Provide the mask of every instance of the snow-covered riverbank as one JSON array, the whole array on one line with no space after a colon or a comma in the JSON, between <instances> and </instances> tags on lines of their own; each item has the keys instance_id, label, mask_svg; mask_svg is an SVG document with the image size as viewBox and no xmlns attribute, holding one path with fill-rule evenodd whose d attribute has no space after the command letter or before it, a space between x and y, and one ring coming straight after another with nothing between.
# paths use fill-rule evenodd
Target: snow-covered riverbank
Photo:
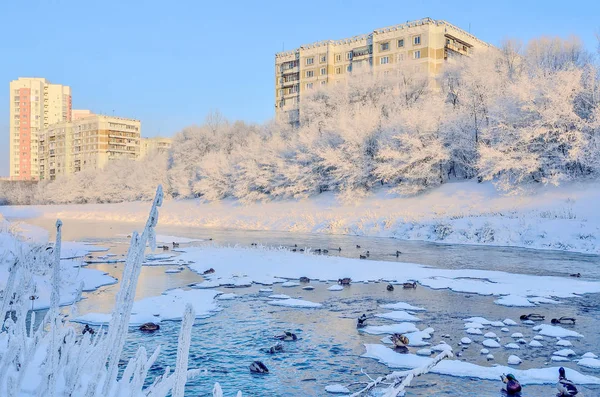
<instances>
[{"instance_id":1,"label":"snow-covered riverbank","mask_svg":"<svg viewBox=\"0 0 600 397\"><path fill-rule=\"evenodd\" d=\"M459 244L477 244L565 250L598 254L600 250L600 212L596 209L600 198L600 185L595 183L543 188L527 196L506 196L499 194L490 183L463 182L444 185L426 194L410 198L400 198L387 195L385 191L351 204L340 202L332 194L323 194L308 200L262 203L242 205L237 202L204 203L194 200L165 202L161 215L161 225L170 225L243 230L263 230L390 237L411 240L420 240ZM19 207L0 207L0 214L13 218L43 217L52 218L142 223L146 216L146 205L138 203L62 205Z\"/></svg>"}]
</instances>

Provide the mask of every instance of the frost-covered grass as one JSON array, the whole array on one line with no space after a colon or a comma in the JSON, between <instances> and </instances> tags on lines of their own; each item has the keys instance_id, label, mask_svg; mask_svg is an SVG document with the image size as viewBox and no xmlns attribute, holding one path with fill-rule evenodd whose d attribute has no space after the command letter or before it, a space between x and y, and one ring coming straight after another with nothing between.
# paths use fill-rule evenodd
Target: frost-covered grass
<instances>
[{"instance_id":1,"label":"frost-covered grass","mask_svg":"<svg viewBox=\"0 0 600 397\"><path fill-rule=\"evenodd\" d=\"M55 244L51 247L35 247L19 241L5 231L0 231L1 263L9 265L8 275L1 275L4 282L3 293L0 299L1 314L4 319L0 334L0 395L11 397L26 395L39 396L55 396L166 397L169 393L173 397L184 397L186 381L200 374L202 370L188 370L188 357L191 339L191 328L196 317L192 305L179 295L184 295L183 291L174 291L172 295L180 297L176 302L168 302L169 308L180 309L179 317L182 322L174 371L168 368L148 386L144 386L150 368L156 360L160 352L160 345L149 357L144 347L140 347L134 357L130 359L119 378L118 370L131 318L135 319L134 306L134 297L147 243L155 247L155 228L158 218L158 208L162 202L162 190L159 186L145 229L141 235L133 233L114 309L110 316L108 330L101 329L93 335L89 333L81 334L65 320L76 314L73 308L63 315L59 309L65 282L71 275L65 268L61 259L61 222L57 220L57 235ZM49 309L43 320L36 327L35 312L29 311L30 297L39 289L38 285L49 286ZM211 291L199 291L191 291L195 295L216 295ZM214 390L214 396L223 397L218 383ZM75 300L80 297L82 286L78 288ZM174 311L167 310L172 317ZM152 304L162 303L156 300Z\"/></svg>"},{"instance_id":2,"label":"frost-covered grass","mask_svg":"<svg viewBox=\"0 0 600 397\"><path fill-rule=\"evenodd\" d=\"M324 194L305 200L293 200L243 205L236 201L227 200L215 203L203 203L197 200L167 201L161 215L161 224L169 225L246 230L259 230L392 237L402 239L431 241L445 243L494 245L600 253L600 212L596 210L600 195L600 185L593 182L542 188L520 196L507 196L500 193L489 183L462 182L447 184L419 196L400 198L384 190L349 204L340 200L332 194ZM143 222L145 215L139 203L64 205L20 207L0 207L0 212L6 216L63 218L100 221Z\"/></svg>"}]
</instances>

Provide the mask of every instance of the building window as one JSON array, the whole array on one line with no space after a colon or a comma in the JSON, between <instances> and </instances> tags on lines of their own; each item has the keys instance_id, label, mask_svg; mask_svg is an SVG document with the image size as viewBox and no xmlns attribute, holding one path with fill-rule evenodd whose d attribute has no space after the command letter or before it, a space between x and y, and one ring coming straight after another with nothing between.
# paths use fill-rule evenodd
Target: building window
<instances>
[{"instance_id":1,"label":"building window","mask_svg":"<svg viewBox=\"0 0 600 397\"><path fill-rule=\"evenodd\" d=\"M352 58L352 51L348 52L346 54L346 60L351 60Z\"/></svg>"},{"instance_id":2,"label":"building window","mask_svg":"<svg viewBox=\"0 0 600 397\"><path fill-rule=\"evenodd\" d=\"M413 55L413 59L420 59L421 57L421 51L419 50L415 51L414 51Z\"/></svg>"},{"instance_id":3,"label":"building window","mask_svg":"<svg viewBox=\"0 0 600 397\"><path fill-rule=\"evenodd\" d=\"M308 58L306 58L306 65L312 65L314 62L314 58L312 57Z\"/></svg>"},{"instance_id":4,"label":"building window","mask_svg":"<svg viewBox=\"0 0 600 397\"><path fill-rule=\"evenodd\" d=\"M380 58L380 63L381 65L385 64L388 64L389 62L389 57L387 56L385 56Z\"/></svg>"},{"instance_id":5,"label":"building window","mask_svg":"<svg viewBox=\"0 0 600 397\"><path fill-rule=\"evenodd\" d=\"M320 58L320 63L324 63L328 60L327 59L326 55L321 55Z\"/></svg>"},{"instance_id":6,"label":"building window","mask_svg":"<svg viewBox=\"0 0 600 397\"><path fill-rule=\"evenodd\" d=\"M307 83L306 86L307 89L312 89L313 87L313 83L311 82L312 83Z\"/></svg>"},{"instance_id":7,"label":"building window","mask_svg":"<svg viewBox=\"0 0 600 397\"><path fill-rule=\"evenodd\" d=\"M279 97L283 96L283 89L279 89L278 94Z\"/></svg>"},{"instance_id":8,"label":"building window","mask_svg":"<svg viewBox=\"0 0 600 397\"><path fill-rule=\"evenodd\" d=\"M341 74L342 69L340 68L342 67L336 67L335 72L335 74Z\"/></svg>"},{"instance_id":9,"label":"building window","mask_svg":"<svg viewBox=\"0 0 600 397\"><path fill-rule=\"evenodd\" d=\"M320 83L321 86L324 86L326 83L325 79L324 81L323 79Z\"/></svg>"},{"instance_id":10,"label":"building window","mask_svg":"<svg viewBox=\"0 0 600 397\"><path fill-rule=\"evenodd\" d=\"M381 43L380 46L380 51L388 51L389 49L389 42L384 42L386 43Z\"/></svg>"},{"instance_id":11,"label":"building window","mask_svg":"<svg viewBox=\"0 0 600 397\"><path fill-rule=\"evenodd\" d=\"M340 54L336 54L335 58L336 62L340 62L342 59L342 55Z\"/></svg>"},{"instance_id":12,"label":"building window","mask_svg":"<svg viewBox=\"0 0 600 397\"><path fill-rule=\"evenodd\" d=\"M311 71L306 71L305 73L305 77L308 78L314 77L314 71L310 70Z\"/></svg>"},{"instance_id":13,"label":"building window","mask_svg":"<svg viewBox=\"0 0 600 397\"><path fill-rule=\"evenodd\" d=\"M352 70L352 65L350 64L351 65L347 65L347 72L351 72Z\"/></svg>"},{"instance_id":14,"label":"building window","mask_svg":"<svg viewBox=\"0 0 600 397\"><path fill-rule=\"evenodd\" d=\"M397 44L398 48L403 48L404 46L404 39L399 39Z\"/></svg>"},{"instance_id":15,"label":"building window","mask_svg":"<svg viewBox=\"0 0 600 397\"><path fill-rule=\"evenodd\" d=\"M320 74L322 75L326 75L327 73L326 68L321 68L320 70Z\"/></svg>"},{"instance_id":16,"label":"building window","mask_svg":"<svg viewBox=\"0 0 600 397\"><path fill-rule=\"evenodd\" d=\"M414 36L413 40L413 44L416 45L420 45L421 43L421 37L419 34L418 36Z\"/></svg>"}]
</instances>

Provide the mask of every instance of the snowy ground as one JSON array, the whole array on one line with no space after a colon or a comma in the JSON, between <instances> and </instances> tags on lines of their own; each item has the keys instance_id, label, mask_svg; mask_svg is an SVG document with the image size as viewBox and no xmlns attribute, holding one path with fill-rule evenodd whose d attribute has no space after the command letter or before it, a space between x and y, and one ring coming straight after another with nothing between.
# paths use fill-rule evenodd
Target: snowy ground
<instances>
[{"instance_id":1,"label":"snowy ground","mask_svg":"<svg viewBox=\"0 0 600 397\"><path fill-rule=\"evenodd\" d=\"M502 196L488 183L461 182L448 184L423 195L410 198L393 197L382 191L357 203L349 204L340 202L331 194L324 194L308 200L264 203L244 206L236 202L203 203L195 200L166 202L161 212L160 225L174 225L219 228L380 236L451 243L486 244L600 253L600 212L596 209L600 194L600 187L597 183L542 188L529 196ZM148 206L137 203L69 205L18 207L0 207L0 212L7 217L33 217L42 216L51 218L130 222L144 222Z\"/></svg>"}]
</instances>

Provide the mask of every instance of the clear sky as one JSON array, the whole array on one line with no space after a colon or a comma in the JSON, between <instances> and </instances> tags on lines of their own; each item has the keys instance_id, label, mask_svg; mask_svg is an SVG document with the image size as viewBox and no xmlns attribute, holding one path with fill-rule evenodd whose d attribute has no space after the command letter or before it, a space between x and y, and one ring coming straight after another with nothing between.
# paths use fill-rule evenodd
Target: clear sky
<instances>
[{"instance_id":1,"label":"clear sky","mask_svg":"<svg viewBox=\"0 0 600 397\"><path fill-rule=\"evenodd\" d=\"M51 82L72 86L73 108L88 109L97 112L141 119L143 136L170 136L187 125L202 122L207 112L218 108L227 118L258 122L266 121L274 115L274 53L316 41L341 38L368 33L375 29L426 17L446 20L497 46L504 38L515 37L525 40L542 35L565 36L573 34L580 36L590 50L596 50L595 33L600 30L600 0L553 1L512 0L494 1L402 1L308 0L300 1L104 0L34 0L16 1L0 0L0 176L8 175L8 142L9 82L19 77L45 77Z\"/></svg>"}]
</instances>

